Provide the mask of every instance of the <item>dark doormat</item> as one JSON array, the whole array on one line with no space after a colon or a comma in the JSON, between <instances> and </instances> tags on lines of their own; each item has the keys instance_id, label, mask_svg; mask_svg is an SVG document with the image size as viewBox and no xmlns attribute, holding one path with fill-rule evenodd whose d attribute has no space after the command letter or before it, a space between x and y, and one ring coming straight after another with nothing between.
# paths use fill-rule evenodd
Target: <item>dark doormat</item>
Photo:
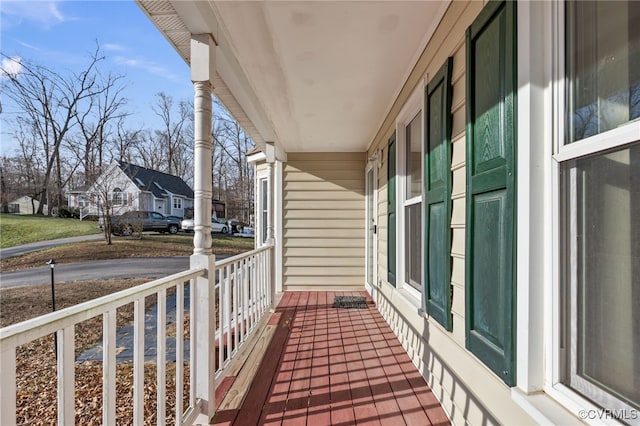
<instances>
[{"instance_id":1,"label":"dark doormat","mask_svg":"<svg viewBox=\"0 0 640 426\"><path fill-rule=\"evenodd\" d=\"M366 298L363 296L335 296L333 306L335 308L347 308L366 309L367 307Z\"/></svg>"}]
</instances>

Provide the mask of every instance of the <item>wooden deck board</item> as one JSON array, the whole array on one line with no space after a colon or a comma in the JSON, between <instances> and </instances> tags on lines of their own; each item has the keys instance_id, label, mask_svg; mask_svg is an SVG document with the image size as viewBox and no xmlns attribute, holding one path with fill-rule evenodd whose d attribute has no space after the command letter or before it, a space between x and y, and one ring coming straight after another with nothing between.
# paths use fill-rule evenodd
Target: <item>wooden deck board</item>
<instances>
[{"instance_id":1,"label":"wooden deck board","mask_svg":"<svg viewBox=\"0 0 640 426\"><path fill-rule=\"evenodd\" d=\"M239 409L258 371L259 363L249 363L246 367L242 369L230 388L226 394L225 398L220 404L218 409L222 410ZM257 353L253 354L261 360L276 330L276 326L270 325L266 325L264 330L252 349Z\"/></svg>"},{"instance_id":2,"label":"wooden deck board","mask_svg":"<svg viewBox=\"0 0 640 426\"><path fill-rule=\"evenodd\" d=\"M449 421L437 400L391 330L367 295L368 309L338 309L332 307L334 295L366 295L360 292L287 292L283 296L275 313L268 322L274 330L271 342L264 351L264 356L250 385L244 383L248 388L242 405L234 410L229 405L216 413L214 424L243 425L307 425L311 426L334 425L447 425Z\"/></svg>"}]
</instances>

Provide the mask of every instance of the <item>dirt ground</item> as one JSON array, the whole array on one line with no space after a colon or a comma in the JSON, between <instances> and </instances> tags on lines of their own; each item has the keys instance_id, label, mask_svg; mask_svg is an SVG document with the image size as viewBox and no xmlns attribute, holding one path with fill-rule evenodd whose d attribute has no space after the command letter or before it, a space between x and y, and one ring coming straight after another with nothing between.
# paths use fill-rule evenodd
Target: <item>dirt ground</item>
<instances>
[{"instance_id":1,"label":"dirt ground","mask_svg":"<svg viewBox=\"0 0 640 426\"><path fill-rule=\"evenodd\" d=\"M57 417L56 359L53 336L47 336L18 347L16 355L17 369L17 424L40 425L56 424ZM100 241L75 244L1 260L0 269L4 272L43 265L52 257L69 262L114 258L190 255L193 249L191 239L187 236L158 237L139 240L116 240L111 247ZM6 327L51 312L51 287L47 285L0 289L0 327ZM76 424L93 425L102 424L102 361L75 363ZM141 284L150 280L143 278L119 280L99 280L56 284L55 290L55 302L57 310ZM133 405L133 362L123 362L118 364L116 371L116 391L117 425L132 425ZM102 338L102 317L98 316L78 324L75 329L76 356L100 342ZM145 424L156 424L156 363L146 361L144 373L145 378L144 407ZM235 254L253 249L253 240L221 237L214 239L214 253ZM166 366L166 407L167 423L174 423L173 416L175 404L175 363L168 362ZM132 323L133 307L131 303L117 310L117 327ZM189 370L186 364L183 386L186 406L189 388ZM168 326L167 334L175 336L176 324ZM183 325L186 339L189 331L188 315ZM147 307L156 302L155 297L149 297L145 300Z\"/></svg>"}]
</instances>

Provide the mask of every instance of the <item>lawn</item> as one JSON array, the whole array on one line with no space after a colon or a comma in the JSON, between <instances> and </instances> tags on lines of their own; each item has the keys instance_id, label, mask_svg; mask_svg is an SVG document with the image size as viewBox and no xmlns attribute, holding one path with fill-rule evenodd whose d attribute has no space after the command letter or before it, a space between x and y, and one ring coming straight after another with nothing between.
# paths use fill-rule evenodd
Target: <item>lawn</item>
<instances>
[{"instance_id":1,"label":"lawn","mask_svg":"<svg viewBox=\"0 0 640 426\"><path fill-rule=\"evenodd\" d=\"M43 216L0 214L0 248L5 248L40 241L83 235L96 234L101 232L97 227L97 223L92 221L80 221L77 219L71 219Z\"/></svg>"},{"instance_id":2,"label":"lawn","mask_svg":"<svg viewBox=\"0 0 640 426\"><path fill-rule=\"evenodd\" d=\"M193 254L193 234L166 235L152 233L143 235L142 239L126 237L113 237L113 245L108 245L102 240L73 243L0 260L0 271L8 272L27 269L44 265L49 259L54 258L59 262L68 263L73 263L97 260L149 257L186 256ZM214 234L212 238L212 251L217 255L233 255L253 250L255 241L251 238L241 238Z\"/></svg>"}]
</instances>

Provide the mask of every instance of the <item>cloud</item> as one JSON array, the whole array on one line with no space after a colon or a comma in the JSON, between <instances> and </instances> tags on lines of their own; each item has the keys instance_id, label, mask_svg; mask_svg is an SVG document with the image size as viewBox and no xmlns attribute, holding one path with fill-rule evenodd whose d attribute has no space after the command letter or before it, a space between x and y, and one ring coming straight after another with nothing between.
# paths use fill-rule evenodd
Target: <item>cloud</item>
<instances>
[{"instance_id":1,"label":"cloud","mask_svg":"<svg viewBox=\"0 0 640 426\"><path fill-rule=\"evenodd\" d=\"M37 52L41 52L42 50L41 48L31 44L21 41L18 40L17 42L22 46L28 49L29 49L33 50Z\"/></svg>"},{"instance_id":2,"label":"cloud","mask_svg":"<svg viewBox=\"0 0 640 426\"><path fill-rule=\"evenodd\" d=\"M106 43L101 46L104 50L111 51L124 51L127 49L123 46L118 44L110 43Z\"/></svg>"},{"instance_id":3,"label":"cloud","mask_svg":"<svg viewBox=\"0 0 640 426\"><path fill-rule=\"evenodd\" d=\"M27 21L48 29L55 25L66 21L67 19L62 13L59 8L59 1L3 1L1 11L3 20L3 24L10 22L17 23L21 21Z\"/></svg>"},{"instance_id":4,"label":"cloud","mask_svg":"<svg viewBox=\"0 0 640 426\"><path fill-rule=\"evenodd\" d=\"M170 81L175 82L182 82L183 80L178 76L170 71L165 67L154 62L142 59L128 58L121 56L117 56L112 59L118 64L131 67L141 69L149 73L163 77Z\"/></svg>"},{"instance_id":5,"label":"cloud","mask_svg":"<svg viewBox=\"0 0 640 426\"><path fill-rule=\"evenodd\" d=\"M18 57L12 57L10 58L3 58L0 64L0 78L3 78L7 76L11 76L14 77L22 74L22 58Z\"/></svg>"}]
</instances>

